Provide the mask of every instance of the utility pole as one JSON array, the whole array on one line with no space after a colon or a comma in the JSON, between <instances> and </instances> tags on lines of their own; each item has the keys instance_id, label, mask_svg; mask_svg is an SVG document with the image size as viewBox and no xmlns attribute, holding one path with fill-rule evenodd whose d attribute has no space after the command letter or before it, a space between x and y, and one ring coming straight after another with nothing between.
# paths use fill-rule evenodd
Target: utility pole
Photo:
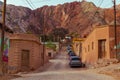
<instances>
[{"instance_id":1,"label":"utility pole","mask_svg":"<svg viewBox=\"0 0 120 80\"><path fill-rule=\"evenodd\" d=\"M0 62L1 66L0 64L1 69L1 73L0 74L3 75L5 74L4 70L5 66L4 68L4 63L2 59L4 50L4 41L5 29L5 20L6 8L6 0L4 0L3 8L2 15L2 28L1 41L1 47L0 58Z\"/></svg>"},{"instance_id":2,"label":"utility pole","mask_svg":"<svg viewBox=\"0 0 120 80\"><path fill-rule=\"evenodd\" d=\"M82 0L82 2L85 2L87 0Z\"/></svg>"},{"instance_id":3,"label":"utility pole","mask_svg":"<svg viewBox=\"0 0 120 80\"><path fill-rule=\"evenodd\" d=\"M43 57L42 55L43 59L42 57L43 61L43 67L44 65L44 61L45 49L45 15L43 15Z\"/></svg>"},{"instance_id":4,"label":"utility pole","mask_svg":"<svg viewBox=\"0 0 120 80\"><path fill-rule=\"evenodd\" d=\"M116 0L113 0L114 6L114 32L115 38L115 42L116 50L115 48L116 59L117 57L117 33L116 29L117 31L116 20Z\"/></svg>"}]
</instances>

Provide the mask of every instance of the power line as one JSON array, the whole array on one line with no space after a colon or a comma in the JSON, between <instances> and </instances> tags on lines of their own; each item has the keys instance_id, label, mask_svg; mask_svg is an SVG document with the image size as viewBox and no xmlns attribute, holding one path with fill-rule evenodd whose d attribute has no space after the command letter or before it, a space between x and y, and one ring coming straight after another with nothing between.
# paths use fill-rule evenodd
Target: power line
<instances>
[{"instance_id":1,"label":"power line","mask_svg":"<svg viewBox=\"0 0 120 80\"><path fill-rule=\"evenodd\" d=\"M50 1L52 0L41 0L33 2L34 3L38 3L43 2Z\"/></svg>"},{"instance_id":2,"label":"power line","mask_svg":"<svg viewBox=\"0 0 120 80\"><path fill-rule=\"evenodd\" d=\"M96 15L97 12L97 13L100 6L101 6L104 0L102 0L103 1L99 0L100 3L96 10L95 13L93 14L93 17L91 17L91 19L89 21L90 24L93 21L94 16ZM87 10L90 8L90 5L88 6ZM86 16L86 14L83 15L83 17ZM101 1L101 2L100 1ZM92 20L91 20L92 19Z\"/></svg>"},{"instance_id":3,"label":"power line","mask_svg":"<svg viewBox=\"0 0 120 80\"><path fill-rule=\"evenodd\" d=\"M95 12L93 17L95 16L96 13L99 8L103 2L103 0L102 1L101 0L99 0L99 2L98 3L100 3L100 4ZM86 10L89 10L90 9L90 5L88 6ZM87 14L84 14L83 17ZM101 1L101 2L100 1Z\"/></svg>"},{"instance_id":4,"label":"power line","mask_svg":"<svg viewBox=\"0 0 120 80\"><path fill-rule=\"evenodd\" d=\"M90 24L92 22L94 17L98 12L98 10L99 8L102 4L104 0L102 0L99 6L99 7L98 6L92 18L90 19L93 19L89 21L91 21Z\"/></svg>"},{"instance_id":5,"label":"power line","mask_svg":"<svg viewBox=\"0 0 120 80\"><path fill-rule=\"evenodd\" d=\"M102 5L103 1L104 0L99 0L101 1L99 7Z\"/></svg>"},{"instance_id":6,"label":"power line","mask_svg":"<svg viewBox=\"0 0 120 80\"><path fill-rule=\"evenodd\" d=\"M30 2L27 0L26 1L31 8L34 9Z\"/></svg>"},{"instance_id":7,"label":"power line","mask_svg":"<svg viewBox=\"0 0 120 80\"><path fill-rule=\"evenodd\" d=\"M33 4L31 0L29 0L31 4L34 8L36 8L34 4Z\"/></svg>"},{"instance_id":8,"label":"power line","mask_svg":"<svg viewBox=\"0 0 120 80\"><path fill-rule=\"evenodd\" d=\"M112 1L108 3L103 7L107 6L111 6L109 5L113 2Z\"/></svg>"},{"instance_id":9,"label":"power line","mask_svg":"<svg viewBox=\"0 0 120 80\"><path fill-rule=\"evenodd\" d=\"M88 23L90 23L90 25L92 25L92 23L96 14L98 13L98 9L99 9L99 7L101 6L104 0L102 0L102 1L100 0L99 2L101 3L99 5L97 8L94 14L93 14L93 16L91 16L91 18L88 20ZM85 25L88 26L89 24ZM101 1L101 2L100 1Z\"/></svg>"},{"instance_id":10,"label":"power line","mask_svg":"<svg viewBox=\"0 0 120 80\"><path fill-rule=\"evenodd\" d=\"M88 23L91 23L92 22L94 17L98 11L99 8L102 4L103 2L103 0L102 1L100 0L97 2L100 3L98 8L97 6L97 8L94 14L92 15L94 16L90 16L92 17L88 19ZM90 14L86 13L90 11L89 10L91 7L91 5L86 4L87 6L85 10L86 11L88 11L84 13L80 18L84 18L86 16ZM83 8L85 8L85 5L83 5ZM88 26L88 25L89 24L85 25ZM83 0L82 2L84 2ZM91 4L90 2L89 4ZM85 2L86 2L86 1L85 0ZM92 21L91 22L91 20L92 20Z\"/></svg>"}]
</instances>

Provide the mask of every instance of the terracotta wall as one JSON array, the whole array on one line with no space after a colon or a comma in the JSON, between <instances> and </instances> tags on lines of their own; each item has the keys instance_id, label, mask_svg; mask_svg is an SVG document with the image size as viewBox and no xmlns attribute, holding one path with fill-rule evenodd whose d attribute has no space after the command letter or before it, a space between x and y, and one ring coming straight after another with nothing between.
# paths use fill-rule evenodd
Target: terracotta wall
<instances>
[{"instance_id":1,"label":"terracotta wall","mask_svg":"<svg viewBox=\"0 0 120 80\"><path fill-rule=\"evenodd\" d=\"M89 64L94 64L98 59L98 40L101 40L106 39L106 45L105 43L106 48L105 46L106 52L105 58L108 59L110 58L109 45L110 44L109 41L109 26L105 26L107 25L103 26L99 26L97 27L91 32L83 43L82 46L82 61Z\"/></svg>"},{"instance_id":2,"label":"terracotta wall","mask_svg":"<svg viewBox=\"0 0 120 80\"><path fill-rule=\"evenodd\" d=\"M38 68L43 65L43 58L42 59L43 51L43 45L40 44L39 39L35 36L31 34L15 34L11 36L10 37L10 44L9 55L9 59L8 63L9 67L10 67L12 68L13 66L13 70L10 71L13 72L19 72L21 69L21 51L24 50L29 50L30 54L30 64L29 66L31 70L37 69ZM47 62L48 58L47 60L46 55L44 55L45 59L44 57L45 60L44 61Z\"/></svg>"},{"instance_id":3,"label":"terracotta wall","mask_svg":"<svg viewBox=\"0 0 120 80\"><path fill-rule=\"evenodd\" d=\"M76 55L79 56L81 55L81 48L80 50L81 46L81 42L79 41L74 41L73 44L73 48Z\"/></svg>"},{"instance_id":4,"label":"terracotta wall","mask_svg":"<svg viewBox=\"0 0 120 80\"><path fill-rule=\"evenodd\" d=\"M109 43L110 47L110 53L111 57L110 55L111 58L116 58L116 54L114 46L115 44L115 39L114 41L115 37L114 39L115 33L115 32L114 28L115 30L114 26L110 26L109 31L110 39L109 37L110 45ZM118 45L120 42L120 25L117 25L116 32L116 41ZM120 49L117 49L117 53L118 53L120 53L120 50ZM117 55L119 56L120 59L120 54Z\"/></svg>"},{"instance_id":5,"label":"terracotta wall","mask_svg":"<svg viewBox=\"0 0 120 80\"><path fill-rule=\"evenodd\" d=\"M81 58L82 57L81 53L82 55L82 43L84 40L84 38L73 38L72 43L73 41L72 47L76 55L80 57Z\"/></svg>"}]
</instances>

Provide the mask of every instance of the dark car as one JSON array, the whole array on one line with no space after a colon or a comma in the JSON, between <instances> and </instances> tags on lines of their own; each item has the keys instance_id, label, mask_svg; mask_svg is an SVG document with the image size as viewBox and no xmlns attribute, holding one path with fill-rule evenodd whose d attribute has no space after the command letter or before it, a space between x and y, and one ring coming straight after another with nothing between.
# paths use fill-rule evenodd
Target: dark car
<instances>
[{"instance_id":1,"label":"dark car","mask_svg":"<svg viewBox=\"0 0 120 80\"><path fill-rule=\"evenodd\" d=\"M67 46L67 50L73 48L71 46Z\"/></svg>"},{"instance_id":2,"label":"dark car","mask_svg":"<svg viewBox=\"0 0 120 80\"><path fill-rule=\"evenodd\" d=\"M70 50L69 49L68 54L69 54L74 51Z\"/></svg>"},{"instance_id":3,"label":"dark car","mask_svg":"<svg viewBox=\"0 0 120 80\"><path fill-rule=\"evenodd\" d=\"M82 63L80 58L77 56L71 56L70 58L70 62L69 63L70 67L82 67L83 65L83 63Z\"/></svg>"},{"instance_id":4,"label":"dark car","mask_svg":"<svg viewBox=\"0 0 120 80\"><path fill-rule=\"evenodd\" d=\"M77 55L73 52L68 53L69 56L75 56Z\"/></svg>"},{"instance_id":5,"label":"dark car","mask_svg":"<svg viewBox=\"0 0 120 80\"><path fill-rule=\"evenodd\" d=\"M70 56L70 60L80 60L81 62L81 58L80 57L75 55L76 56Z\"/></svg>"},{"instance_id":6,"label":"dark car","mask_svg":"<svg viewBox=\"0 0 120 80\"><path fill-rule=\"evenodd\" d=\"M68 53L72 51L72 49L68 49L67 51Z\"/></svg>"}]
</instances>

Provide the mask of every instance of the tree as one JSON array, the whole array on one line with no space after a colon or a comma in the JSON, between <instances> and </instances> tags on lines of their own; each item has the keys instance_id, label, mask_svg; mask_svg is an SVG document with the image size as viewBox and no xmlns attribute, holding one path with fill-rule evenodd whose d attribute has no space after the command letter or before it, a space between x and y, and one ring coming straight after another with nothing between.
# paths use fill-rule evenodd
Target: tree
<instances>
[{"instance_id":1,"label":"tree","mask_svg":"<svg viewBox=\"0 0 120 80\"><path fill-rule=\"evenodd\" d=\"M80 35L76 32L70 32L72 33L69 34L67 35L73 38L76 37L76 38Z\"/></svg>"},{"instance_id":2,"label":"tree","mask_svg":"<svg viewBox=\"0 0 120 80\"><path fill-rule=\"evenodd\" d=\"M47 42L48 40L48 39L47 35L42 35L40 36L41 38L42 43L43 42Z\"/></svg>"},{"instance_id":3,"label":"tree","mask_svg":"<svg viewBox=\"0 0 120 80\"><path fill-rule=\"evenodd\" d=\"M66 35L67 34L69 33L68 29L60 28L56 28L54 29L53 29L51 33L55 36L55 39L56 37L58 42L60 40L58 39L63 39Z\"/></svg>"},{"instance_id":4,"label":"tree","mask_svg":"<svg viewBox=\"0 0 120 80\"><path fill-rule=\"evenodd\" d=\"M56 51L56 45L54 44L50 41L48 43L47 41L46 47L47 47L55 51Z\"/></svg>"}]
</instances>

